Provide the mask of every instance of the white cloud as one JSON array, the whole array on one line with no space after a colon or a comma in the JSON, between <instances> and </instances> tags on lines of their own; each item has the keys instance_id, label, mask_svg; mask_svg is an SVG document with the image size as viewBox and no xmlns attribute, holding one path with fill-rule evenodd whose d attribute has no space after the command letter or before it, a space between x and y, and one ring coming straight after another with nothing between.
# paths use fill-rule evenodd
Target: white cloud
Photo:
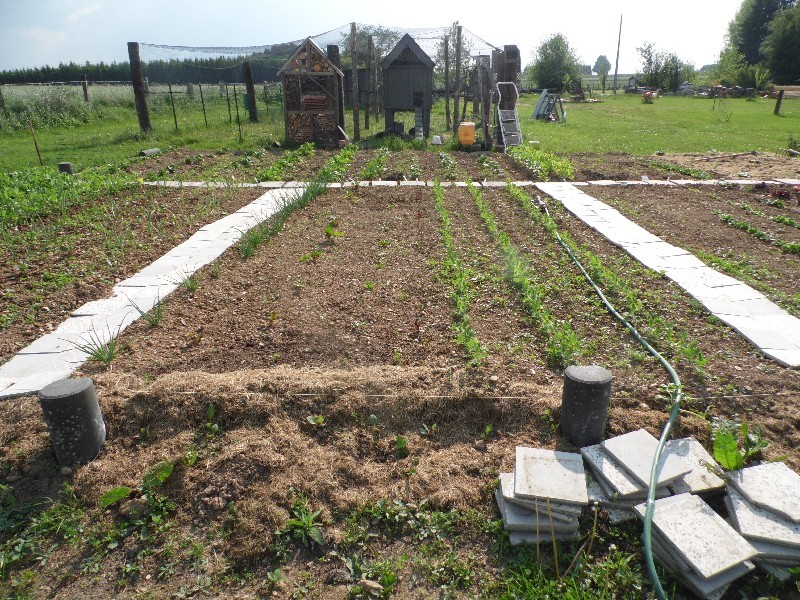
<instances>
[{"instance_id":1,"label":"white cloud","mask_svg":"<svg viewBox=\"0 0 800 600\"><path fill-rule=\"evenodd\" d=\"M75 23L82 18L87 17L101 9L102 5L98 3L94 3L74 11L67 16L68 23Z\"/></svg>"}]
</instances>

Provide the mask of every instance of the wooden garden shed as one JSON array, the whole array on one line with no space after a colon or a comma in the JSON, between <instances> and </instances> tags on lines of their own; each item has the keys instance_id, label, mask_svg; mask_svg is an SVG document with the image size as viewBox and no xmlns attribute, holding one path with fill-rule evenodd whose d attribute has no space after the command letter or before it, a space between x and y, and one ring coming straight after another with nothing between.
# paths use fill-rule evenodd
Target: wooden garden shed
<instances>
[{"instance_id":1,"label":"wooden garden shed","mask_svg":"<svg viewBox=\"0 0 800 600\"><path fill-rule=\"evenodd\" d=\"M284 103L285 136L287 141L297 143L313 142L320 145L338 147L341 141L347 140L344 125L344 100L343 73L326 55L314 41L308 37L278 71L283 83Z\"/></svg>"},{"instance_id":2,"label":"wooden garden shed","mask_svg":"<svg viewBox=\"0 0 800 600\"><path fill-rule=\"evenodd\" d=\"M433 74L434 62L420 47L409 34L405 34L382 62L384 99L385 123L387 131L393 130L395 111L415 111L415 127L422 127L425 136L429 136L433 89Z\"/></svg>"}]
</instances>

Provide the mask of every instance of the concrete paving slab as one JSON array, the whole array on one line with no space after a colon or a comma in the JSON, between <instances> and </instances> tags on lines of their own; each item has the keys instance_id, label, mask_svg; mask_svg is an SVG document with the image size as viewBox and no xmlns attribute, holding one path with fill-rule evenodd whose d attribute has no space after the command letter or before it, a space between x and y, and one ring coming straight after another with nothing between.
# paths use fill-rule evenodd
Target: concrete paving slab
<instances>
[{"instance_id":1,"label":"concrete paving slab","mask_svg":"<svg viewBox=\"0 0 800 600\"><path fill-rule=\"evenodd\" d=\"M691 471L669 485L673 493L677 495L685 493L702 494L723 490L726 482L720 477L722 471L713 458L694 437L666 441L665 452L676 455L692 467Z\"/></svg>"},{"instance_id":2,"label":"concrete paving slab","mask_svg":"<svg viewBox=\"0 0 800 600\"><path fill-rule=\"evenodd\" d=\"M549 512L546 503L540 500L530 501L516 498L513 491L514 481L514 473L501 473L499 477L500 481L500 489L504 499L508 502L533 511L534 513L539 512L545 513L555 521L568 522L580 515L581 511L580 507L569 505L559 504L555 505L551 502ZM553 510L555 506L558 510Z\"/></svg>"},{"instance_id":3,"label":"concrete paving slab","mask_svg":"<svg viewBox=\"0 0 800 600\"><path fill-rule=\"evenodd\" d=\"M538 518L536 512L505 501L499 488L495 493L495 498L502 516L505 529L511 531L530 532L540 534L548 533L552 530L559 533L564 532L576 532L579 524L577 517L573 517L570 521L566 522L550 519L546 514L538 513Z\"/></svg>"},{"instance_id":4,"label":"concrete paving slab","mask_svg":"<svg viewBox=\"0 0 800 600\"><path fill-rule=\"evenodd\" d=\"M755 505L750 502L739 492L734 487L729 487L725 502L734 521L734 525L744 538L764 541L789 546L793 548L800 548L800 525L782 517L773 512Z\"/></svg>"},{"instance_id":5,"label":"concrete paving slab","mask_svg":"<svg viewBox=\"0 0 800 600\"><path fill-rule=\"evenodd\" d=\"M700 498L689 493L674 497L656 501L653 522L665 541L691 566L692 570L705 578L710 578L729 570L756 556L758 552L723 519ZM637 505L637 511L642 515L645 505Z\"/></svg>"},{"instance_id":6,"label":"concrete paving slab","mask_svg":"<svg viewBox=\"0 0 800 600\"><path fill-rule=\"evenodd\" d=\"M270 189L281 188L286 184L282 181L266 181L264 182L259 182L258 187Z\"/></svg>"},{"instance_id":7,"label":"concrete paving slab","mask_svg":"<svg viewBox=\"0 0 800 600\"><path fill-rule=\"evenodd\" d=\"M735 471L729 473L730 482L747 500L756 505L769 510L795 523L800 523L800 476L796 473L783 462L774 462L754 466Z\"/></svg>"},{"instance_id":8,"label":"concrete paving slab","mask_svg":"<svg viewBox=\"0 0 800 600\"><path fill-rule=\"evenodd\" d=\"M800 185L800 179L778 179L777 181L783 184L792 185Z\"/></svg>"},{"instance_id":9,"label":"concrete paving slab","mask_svg":"<svg viewBox=\"0 0 800 600\"><path fill-rule=\"evenodd\" d=\"M517 446L516 450L514 486L514 495L523 498L549 499L557 502L576 505L587 505L588 499L583 462L580 454L536 448Z\"/></svg>"},{"instance_id":10,"label":"concrete paving slab","mask_svg":"<svg viewBox=\"0 0 800 600\"><path fill-rule=\"evenodd\" d=\"M604 451L602 445L598 444L581 448L580 452L587 462L591 469L598 477L607 482L616 493L610 496L610 500L642 496L645 492L646 486L640 484L629 474L622 467L614 458Z\"/></svg>"},{"instance_id":11,"label":"concrete paving slab","mask_svg":"<svg viewBox=\"0 0 800 600\"><path fill-rule=\"evenodd\" d=\"M640 429L623 435L608 439L601 443L603 450L607 453L641 485L646 487L649 483L650 475L658 443L657 439L644 429ZM658 486L669 484L691 470L691 466L682 461L677 455L662 454L659 464L659 472L657 482Z\"/></svg>"},{"instance_id":12,"label":"concrete paving slab","mask_svg":"<svg viewBox=\"0 0 800 600\"><path fill-rule=\"evenodd\" d=\"M505 188L507 184L501 181L484 181L480 182L482 187L487 188Z\"/></svg>"},{"instance_id":13,"label":"concrete paving slab","mask_svg":"<svg viewBox=\"0 0 800 600\"><path fill-rule=\"evenodd\" d=\"M108 298L91 301L86 303L72 312L71 316L75 317L86 316L92 316L102 314L109 314L121 309L130 304L126 298L119 296L113 296Z\"/></svg>"},{"instance_id":14,"label":"concrete paving slab","mask_svg":"<svg viewBox=\"0 0 800 600\"><path fill-rule=\"evenodd\" d=\"M29 378L35 378L38 374L50 372L62 372L66 370L72 371L85 361L86 354L76 349L68 352L45 354L17 354L0 367L0 377L13 380L17 384Z\"/></svg>"},{"instance_id":15,"label":"concrete paving slab","mask_svg":"<svg viewBox=\"0 0 800 600\"><path fill-rule=\"evenodd\" d=\"M403 181L399 182L399 185L405 187L425 187L427 184L423 181L414 180L412 181Z\"/></svg>"},{"instance_id":16,"label":"concrete paving slab","mask_svg":"<svg viewBox=\"0 0 800 600\"><path fill-rule=\"evenodd\" d=\"M578 532L568 533L557 533L551 534L549 533L541 535L529 532L522 532L514 531L509 533L509 541L512 546L519 545L523 543L534 545L540 543L552 543L553 538L557 541L577 540L580 536Z\"/></svg>"},{"instance_id":17,"label":"concrete paving slab","mask_svg":"<svg viewBox=\"0 0 800 600\"><path fill-rule=\"evenodd\" d=\"M524 180L526 181L516 181L512 182L514 186L521 187L530 187L535 185L535 182L528 180ZM577 183L573 185L579 185Z\"/></svg>"},{"instance_id":18,"label":"concrete paving slab","mask_svg":"<svg viewBox=\"0 0 800 600\"><path fill-rule=\"evenodd\" d=\"M591 186L606 187L619 185L619 182L616 180L596 180L587 182Z\"/></svg>"},{"instance_id":19,"label":"concrete paving slab","mask_svg":"<svg viewBox=\"0 0 800 600\"><path fill-rule=\"evenodd\" d=\"M751 544L759 553L758 559L788 563L794 566L800 566L800 548L794 548L780 544L761 540L748 540Z\"/></svg>"},{"instance_id":20,"label":"concrete paving slab","mask_svg":"<svg viewBox=\"0 0 800 600\"><path fill-rule=\"evenodd\" d=\"M397 187L399 182L395 180L373 180L370 184L374 187Z\"/></svg>"},{"instance_id":21,"label":"concrete paving slab","mask_svg":"<svg viewBox=\"0 0 800 600\"><path fill-rule=\"evenodd\" d=\"M779 351L781 350L790 352L798 348L795 344L780 332L769 329L763 329L755 327L735 327L740 333L758 347L765 351Z\"/></svg>"},{"instance_id":22,"label":"concrete paving slab","mask_svg":"<svg viewBox=\"0 0 800 600\"><path fill-rule=\"evenodd\" d=\"M35 394L47 385L56 381L67 378L72 374L74 368L58 370L38 372L37 374L17 379L14 384L0 391L0 399L6 399Z\"/></svg>"}]
</instances>

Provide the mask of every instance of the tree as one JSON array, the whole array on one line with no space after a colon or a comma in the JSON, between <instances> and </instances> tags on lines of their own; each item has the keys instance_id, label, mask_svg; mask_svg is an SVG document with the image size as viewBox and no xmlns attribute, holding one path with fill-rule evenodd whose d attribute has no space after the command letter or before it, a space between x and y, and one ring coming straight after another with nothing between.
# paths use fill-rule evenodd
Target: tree
<instances>
[{"instance_id":1,"label":"tree","mask_svg":"<svg viewBox=\"0 0 800 600\"><path fill-rule=\"evenodd\" d=\"M375 50L379 56L384 57L393 49L402 36L398 31L380 26L365 26L361 25L356 32L356 53L359 66L365 66L367 62L368 48L368 38L372 36ZM352 64L350 54L350 32L348 28L347 33L343 35L339 45L343 50L341 54L343 64Z\"/></svg>"},{"instance_id":2,"label":"tree","mask_svg":"<svg viewBox=\"0 0 800 600\"><path fill-rule=\"evenodd\" d=\"M607 77L609 72L611 68L611 63L605 55L599 55L592 70L600 76L601 84L603 92L605 92L605 86Z\"/></svg>"},{"instance_id":3,"label":"tree","mask_svg":"<svg viewBox=\"0 0 800 600\"><path fill-rule=\"evenodd\" d=\"M570 46L565 36L557 33L549 38L540 45L534 54L534 59L532 65L531 74L539 87L560 91L564 89L566 82L580 78L581 70L581 65L574 50Z\"/></svg>"},{"instance_id":4,"label":"tree","mask_svg":"<svg viewBox=\"0 0 800 600\"><path fill-rule=\"evenodd\" d=\"M744 56L748 64L754 65L762 61L763 57L761 48L769 32L769 24L779 11L792 7L796 4L796 0L744 0L733 21L729 24L728 33L728 42Z\"/></svg>"},{"instance_id":5,"label":"tree","mask_svg":"<svg viewBox=\"0 0 800 600\"><path fill-rule=\"evenodd\" d=\"M797 84L800 80L800 5L780 11L769 24L769 32L761 48L765 61L771 72L774 82L778 84Z\"/></svg>"},{"instance_id":6,"label":"tree","mask_svg":"<svg viewBox=\"0 0 800 600\"><path fill-rule=\"evenodd\" d=\"M642 61L642 83L646 86L667 91L675 91L683 81L692 80L696 74L694 68L691 64L683 62L675 53L659 52L652 43L646 43L644 46L637 48Z\"/></svg>"}]
</instances>

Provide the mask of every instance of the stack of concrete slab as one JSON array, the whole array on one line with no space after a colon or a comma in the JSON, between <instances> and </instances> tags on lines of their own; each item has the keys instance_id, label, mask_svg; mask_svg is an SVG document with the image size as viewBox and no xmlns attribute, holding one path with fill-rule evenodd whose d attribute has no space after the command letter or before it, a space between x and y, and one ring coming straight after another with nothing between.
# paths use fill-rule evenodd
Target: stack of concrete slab
<instances>
[{"instance_id":1,"label":"stack of concrete slab","mask_svg":"<svg viewBox=\"0 0 800 600\"><path fill-rule=\"evenodd\" d=\"M578 537L578 518L584 505L588 504L586 476L580 454L520 446L516 448L514 473L500 474L500 487L495 494L512 546L524 542L533 544L553 540L574 539Z\"/></svg>"},{"instance_id":2,"label":"stack of concrete slab","mask_svg":"<svg viewBox=\"0 0 800 600\"><path fill-rule=\"evenodd\" d=\"M589 479L588 486L590 501L596 502L608 511L612 524L635 518L634 506L646 499L651 466L659 441L645 430L641 429L630 433L607 440L599 444L582 448L581 452L594 477ZM665 451L662 455L661 468L656 491L656 498L671 496L669 485L676 482L693 471L692 466L676 453Z\"/></svg>"},{"instance_id":3,"label":"stack of concrete slab","mask_svg":"<svg viewBox=\"0 0 800 600\"><path fill-rule=\"evenodd\" d=\"M758 551L698 496L687 493L656 500L653 514L652 545L653 553L660 563L675 574L685 586L702 598L716 600L722 597L732 582L753 570L756 566L749 560L758 555ZM643 520L646 512L646 502L636 506L637 513Z\"/></svg>"},{"instance_id":4,"label":"stack of concrete slab","mask_svg":"<svg viewBox=\"0 0 800 600\"><path fill-rule=\"evenodd\" d=\"M729 473L730 484L725 501L734 527L759 551L755 560L758 565L782 580L789 579L788 568L800 566L800 476L783 463L766 463Z\"/></svg>"}]
</instances>

